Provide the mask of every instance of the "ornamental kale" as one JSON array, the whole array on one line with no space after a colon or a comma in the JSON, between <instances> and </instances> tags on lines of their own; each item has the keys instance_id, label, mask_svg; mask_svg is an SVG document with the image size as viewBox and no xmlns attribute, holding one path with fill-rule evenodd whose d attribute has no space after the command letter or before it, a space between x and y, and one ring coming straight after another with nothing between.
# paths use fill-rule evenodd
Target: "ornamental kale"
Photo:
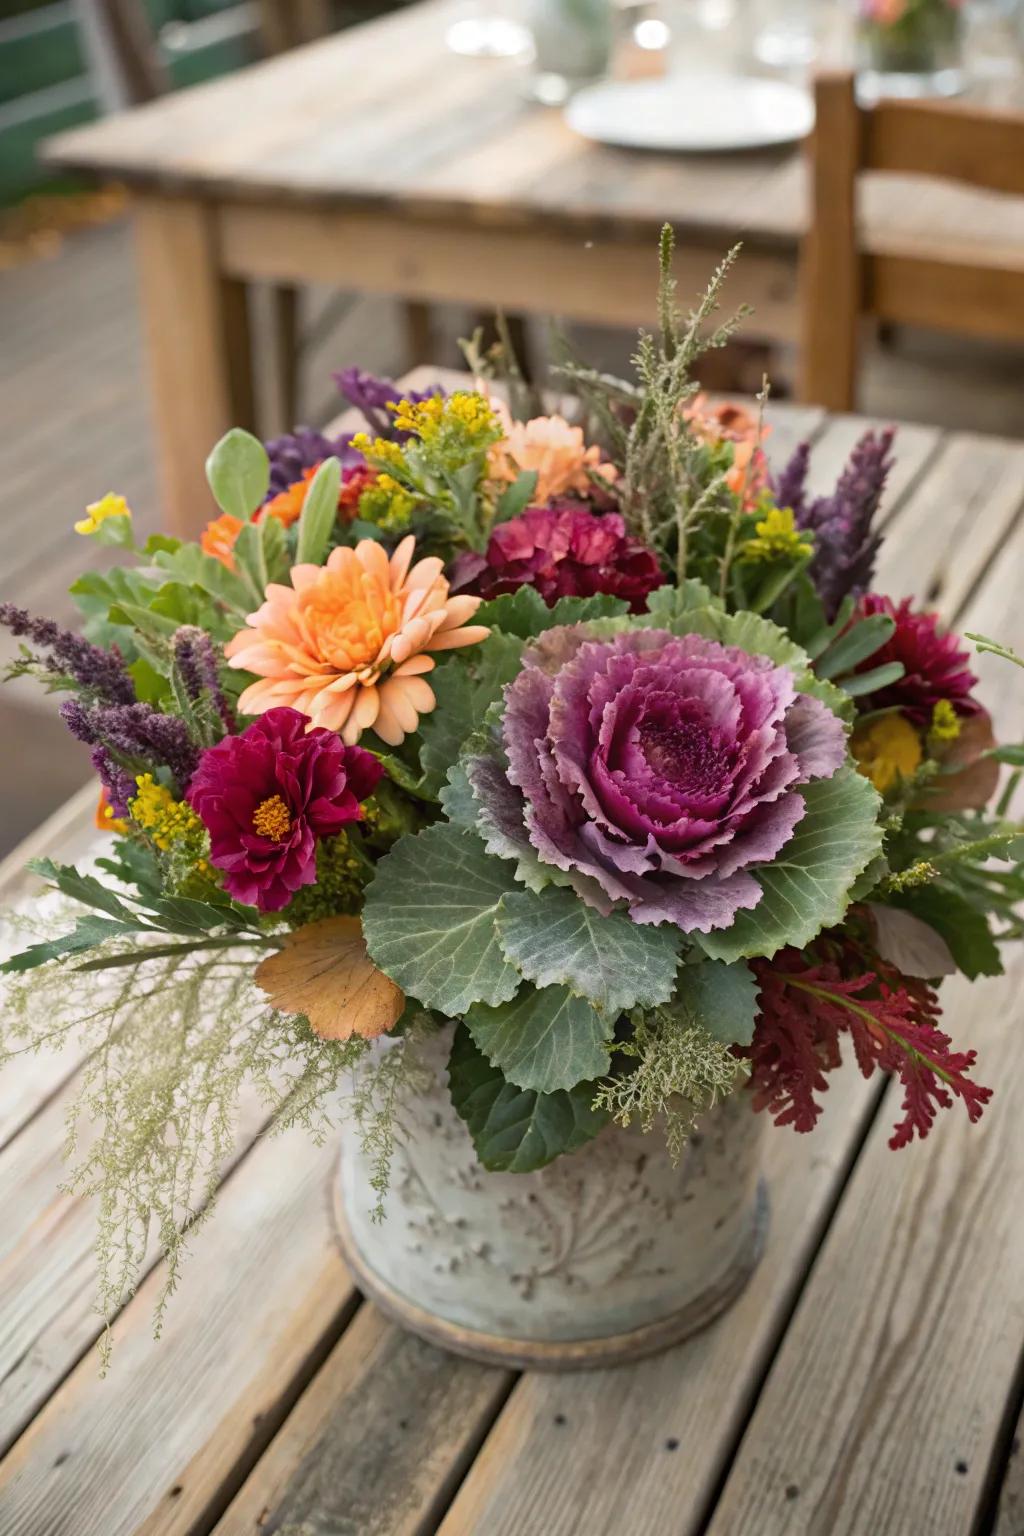
<instances>
[{"instance_id":1,"label":"ornamental kale","mask_svg":"<svg viewBox=\"0 0 1024 1536\"><path fill-rule=\"evenodd\" d=\"M468 770L485 816L505 823L518 820L540 862L564 871L582 899L604 913L622 901L635 923L671 923L687 934L729 927L739 910L756 907L763 893L749 867L773 860L789 841L806 808L798 786L834 774L844 759L844 727L818 699L798 693L793 674L767 660L695 635L677 637L661 630L641 629L601 641L582 626L551 631L524 653L522 672L507 690L501 736L506 760L505 782Z\"/></svg>"}]
</instances>

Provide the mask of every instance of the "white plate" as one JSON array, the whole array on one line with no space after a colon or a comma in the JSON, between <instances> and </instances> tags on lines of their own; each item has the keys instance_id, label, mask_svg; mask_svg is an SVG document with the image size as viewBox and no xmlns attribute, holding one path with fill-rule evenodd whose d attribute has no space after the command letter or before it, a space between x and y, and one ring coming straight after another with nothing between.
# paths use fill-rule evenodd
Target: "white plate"
<instances>
[{"instance_id":1,"label":"white plate","mask_svg":"<svg viewBox=\"0 0 1024 1536\"><path fill-rule=\"evenodd\" d=\"M580 91L570 102L565 110L570 127L590 139L623 147L699 152L738 150L790 143L806 137L813 125L813 100L807 91L782 81L754 77L680 74L653 80L603 82Z\"/></svg>"}]
</instances>

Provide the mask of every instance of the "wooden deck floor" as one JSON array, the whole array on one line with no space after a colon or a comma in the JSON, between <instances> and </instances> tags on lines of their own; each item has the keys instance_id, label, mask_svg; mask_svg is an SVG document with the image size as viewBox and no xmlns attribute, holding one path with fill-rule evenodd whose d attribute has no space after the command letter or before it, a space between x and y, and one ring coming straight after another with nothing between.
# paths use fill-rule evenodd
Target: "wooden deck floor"
<instances>
[{"instance_id":1,"label":"wooden deck floor","mask_svg":"<svg viewBox=\"0 0 1024 1536\"><path fill-rule=\"evenodd\" d=\"M71 526L87 503L113 488L127 497L144 532L160 525L154 451L130 231L126 221L84 231L66 242L56 256L0 274L0 598L70 622L75 611L66 589L84 564L109 558L74 534ZM1020 389L1021 355L967 347L963 343L902 337L900 351L877 352L869 358L863 407L869 414L1024 437L1024 393ZM89 777L87 756L55 719L57 701L23 682L0 693L0 856ZM349 361L380 372L398 373L407 365L398 314L386 301L370 300L353 303L332 326L320 326L304 361L303 418L322 421L336 409L328 374ZM620 333L591 332L586 347L608 367L625 367L632 339ZM439 317L437 362L457 363L455 339L467 326L468 316L448 310ZM312 294L307 305L314 316L325 307L326 295ZM15 653L8 636L0 634L0 661Z\"/></svg>"},{"instance_id":2,"label":"wooden deck floor","mask_svg":"<svg viewBox=\"0 0 1024 1536\"><path fill-rule=\"evenodd\" d=\"M84 566L110 561L107 553L75 535L72 526L87 504L112 488L127 497L142 534L160 526L159 505L142 336L129 225L120 222L79 234L56 255L0 274L0 598L71 624L76 611L67 589ZM89 778L88 753L71 739L55 715L58 701L22 680L0 694L0 857ZM350 357L385 372L402 368L401 338L395 315L379 304L354 306L310 351L304 375L312 382L304 407L315 421L337 410L328 372ZM17 649L5 632L0 635L0 660L7 661Z\"/></svg>"}]
</instances>

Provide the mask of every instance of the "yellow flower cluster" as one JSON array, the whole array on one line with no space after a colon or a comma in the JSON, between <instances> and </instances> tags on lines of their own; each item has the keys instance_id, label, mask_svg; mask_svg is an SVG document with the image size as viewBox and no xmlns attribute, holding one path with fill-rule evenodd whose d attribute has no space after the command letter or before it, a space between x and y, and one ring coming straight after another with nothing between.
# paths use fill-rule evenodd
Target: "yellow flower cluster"
<instances>
[{"instance_id":1,"label":"yellow flower cluster","mask_svg":"<svg viewBox=\"0 0 1024 1536\"><path fill-rule=\"evenodd\" d=\"M741 558L748 561L773 561L783 559L800 559L810 555L814 546L807 534L796 528L792 509L770 506L765 509L765 515L755 525L755 536L744 541L740 548Z\"/></svg>"},{"instance_id":2,"label":"yellow flower cluster","mask_svg":"<svg viewBox=\"0 0 1024 1536\"><path fill-rule=\"evenodd\" d=\"M74 531L80 535L89 536L96 532L103 522L113 517L131 517L131 512L125 497L109 492L98 501L87 506L87 517L74 523Z\"/></svg>"},{"instance_id":3,"label":"yellow flower cluster","mask_svg":"<svg viewBox=\"0 0 1024 1536\"><path fill-rule=\"evenodd\" d=\"M361 520L373 524L387 534L402 535L408 531L416 504L416 498L404 489L395 478L385 472L380 474L375 481L364 490L358 501L358 515Z\"/></svg>"},{"instance_id":4,"label":"yellow flower cluster","mask_svg":"<svg viewBox=\"0 0 1024 1536\"><path fill-rule=\"evenodd\" d=\"M316 852L316 882L297 891L289 907L288 918L295 928L326 917L358 914L362 909L364 893L371 869L365 858L357 853L346 833L342 832L333 837L320 839Z\"/></svg>"},{"instance_id":5,"label":"yellow flower cluster","mask_svg":"<svg viewBox=\"0 0 1024 1536\"><path fill-rule=\"evenodd\" d=\"M857 727L850 741L850 749L862 774L869 778L879 792L885 794L911 779L921 764L923 754L919 735L912 725L899 714L883 714Z\"/></svg>"},{"instance_id":6,"label":"yellow flower cluster","mask_svg":"<svg viewBox=\"0 0 1024 1536\"><path fill-rule=\"evenodd\" d=\"M400 471L404 466L402 450L400 445L382 437L371 438L366 432L355 433L352 439L352 447L362 454L373 464L389 466Z\"/></svg>"},{"instance_id":7,"label":"yellow flower cluster","mask_svg":"<svg viewBox=\"0 0 1024 1536\"><path fill-rule=\"evenodd\" d=\"M951 702L947 699L940 699L934 706L929 729L929 739L938 744L948 744L957 740L961 733L961 723Z\"/></svg>"},{"instance_id":8,"label":"yellow flower cluster","mask_svg":"<svg viewBox=\"0 0 1024 1536\"><path fill-rule=\"evenodd\" d=\"M488 401L480 393L463 391L448 396L434 395L423 401L414 402L404 399L389 406L395 417L395 429L413 434L426 443L432 443L455 430L463 441L476 442L484 448L501 435L500 426Z\"/></svg>"},{"instance_id":9,"label":"yellow flower cluster","mask_svg":"<svg viewBox=\"0 0 1024 1536\"><path fill-rule=\"evenodd\" d=\"M175 842L205 834L202 822L187 803L176 800L167 788L157 783L151 774L142 774L135 779L138 793L129 803L129 811L135 824L149 833L158 849L166 852Z\"/></svg>"}]
</instances>

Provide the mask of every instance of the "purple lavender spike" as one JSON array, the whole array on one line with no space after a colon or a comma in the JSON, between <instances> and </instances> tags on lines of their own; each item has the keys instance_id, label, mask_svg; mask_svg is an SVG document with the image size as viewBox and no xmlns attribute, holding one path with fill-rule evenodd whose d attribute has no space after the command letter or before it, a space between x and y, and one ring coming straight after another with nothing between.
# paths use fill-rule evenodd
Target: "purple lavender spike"
<instances>
[{"instance_id":1,"label":"purple lavender spike","mask_svg":"<svg viewBox=\"0 0 1024 1536\"><path fill-rule=\"evenodd\" d=\"M186 788L198 762L198 750L189 735L184 721L177 717L160 714L147 704L83 706L79 700L68 700L61 707L61 716L78 739L107 751L115 758L139 763L148 768L166 767L182 789Z\"/></svg>"},{"instance_id":2,"label":"purple lavender spike","mask_svg":"<svg viewBox=\"0 0 1024 1536\"><path fill-rule=\"evenodd\" d=\"M774 483L774 494L777 505L781 508L788 508L792 510L798 526L803 526L801 519L805 511L806 481L810 458L810 443L805 440L798 445Z\"/></svg>"},{"instance_id":3,"label":"purple lavender spike","mask_svg":"<svg viewBox=\"0 0 1024 1536\"><path fill-rule=\"evenodd\" d=\"M893 427L879 432L867 431L855 446L831 496L819 498L796 514L797 525L815 534L816 552L809 569L830 620L834 617L845 595L858 595L870 586L881 537L872 527L893 461L891 450L895 434Z\"/></svg>"},{"instance_id":4,"label":"purple lavender spike","mask_svg":"<svg viewBox=\"0 0 1024 1536\"><path fill-rule=\"evenodd\" d=\"M53 620L33 617L27 611L9 603L0 604L0 624L10 629L16 637L25 637L51 654L42 660L48 671L57 677L69 675L82 687L111 703L130 704L135 700L134 686L119 649L113 645L109 650L96 646L69 630L63 629Z\"/></svg>"},{"instance_id":5,"label":"purple lavender spike","mask_svg":"<svg viewBox=\"0 0 1024 1536\"><path fill-rule=\"evenodd\" d=\"M268 491L268 499L288 489L290 485L302 479L304 472L331 456L338 457L344 469L362 462L362 456L351 447L351 432L332 439L317 431L304 427L297 427L292 433L267 441L265 445L270 461L270 481Z\"/></svg>"}]
</instances>

